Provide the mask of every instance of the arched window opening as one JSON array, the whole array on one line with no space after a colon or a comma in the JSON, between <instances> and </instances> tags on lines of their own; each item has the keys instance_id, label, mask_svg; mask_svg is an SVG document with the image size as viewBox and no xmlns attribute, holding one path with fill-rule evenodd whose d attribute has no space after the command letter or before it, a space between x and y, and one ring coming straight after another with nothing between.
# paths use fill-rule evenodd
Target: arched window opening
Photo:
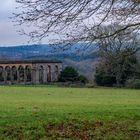
<instances>
[{"instance_id":1,"label":"arched window opening","mask_svg":"<svg viewBox=\"0 0 140 140\"><path fill-rule=\"evenodd\" d=\"M44 70L43 66L40 66L39 69L39 83L43 83L44 82L43 78L44 80Z\"/></svg>"},{"instance_id":2,"label":"arched window opening","mask_svg":"<svg viewBox=\"0 0 140 140\"><path fill-rule=\"evenodd\" d=\"M6 81L11 81L11 69L8 65L5 69L6 75Z\"/></svg>"},{"instance_id":3,"label":"arched window opening","mask_svg":"<svg viewBox=\"0 0 140 140\"><path fill-rule=\"evenodd\" d=\"M27 82L31 82L32 78L31 70L31 66L26 66L25 71L26 76L26 80Z\"/></svg>"},{"instance_id":4,"label":"arched window opening","mask_svg":"<svg viewBox=\"0 0 140 140\"><path fill-rule=\"evenodd\" d=\"M3 67L0 66L0 82L3 82L4 80L4 74Z\"/></svg>"},{"instance_id":5,"label":"arched window opening","mask_svg":"<svg viewBox=\"0 0 140 140\"><path fill-rule=\"evenodd\" d=\"M13 81L17 81L17 70L16 66L13 66L12 69L12 79Z\"/></svg>"},{"instance_id":6,"label":"arched window opening","mask_svg":"<svg viewBox=\"0 0 140 140\"><path fill-rule=\"evenodd\" d=\"M48 66L48 67L47 80L49 82L51 82L51 66Z\"/></svg>"},{"instance_id":7,"label":"arched window opening","mask_svg":"<svg viewBox=\"0 0 140 140\"><path fill-rule=\"evenodd\" d=\"M19 72L19 82L24 82L24 67L23 66L19 66L18 70Z\"/></svg>"}]
</instances>

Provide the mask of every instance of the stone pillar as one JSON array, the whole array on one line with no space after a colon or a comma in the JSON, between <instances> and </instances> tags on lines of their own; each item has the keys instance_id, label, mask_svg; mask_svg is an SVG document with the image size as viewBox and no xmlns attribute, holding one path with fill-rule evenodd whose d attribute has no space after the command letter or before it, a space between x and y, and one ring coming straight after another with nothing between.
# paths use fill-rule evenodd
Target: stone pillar
<instances>
[{"instance_id":1,"label":"stone pillar","mask_svg":"<svg viewBox=\"0 0 140 140\"><path fill-rule=\"evenodd\" d=\"M47 73L48 68L44 67L43 74L43 83L47 83L47 75L48 71Z\"/></svg>"},{"instance_id":2,"label":"stone pillar","mask_svg":"<svg viewBox=\"0 0 140 140\"><path fill-rule=\"evenodd\" d=\"M37 84L41 83L39 81L39 68L37 68L36 71L36 84Z\"/></svg>"},{"instance_id":3,"label":"stone pillar","mask_svg":"<svg viewBox=\"0 0 140 140\"><path fill-rule=\"evenodd\" d=\"M60 74L60 70L59 65L55 65L55 81L58 81L59 79Z\"/></svg>"},{"instance_id":4,"label":"stone pillar","mask_svg":"<svg viewBox=\"0 0 140 140\"><path fill-rule=\"evenodd\" d=\"M36 67L34 67L32 71L32 78L33 84L39 84L39 69Z\"/></svg>"},{"instance_id":5,"label":"stone pillar","mask_svg":"<svg viewBox=\"0 0 140 140\"><path fill-rule=\"evenodd\" d=\"M32 68L32 80L33 84L36 84L36 72L35 68Z\"/></svg>"},{"instance_id":6,"label":"stone pillar","mask_svg":"<svg viewBox=\"0 0 140 140\"><path fill-rule=\"evenodd\" d=\"M55 80L55 65L51 65L51 82L54 82Z\"/></svg>"}]
</instances>

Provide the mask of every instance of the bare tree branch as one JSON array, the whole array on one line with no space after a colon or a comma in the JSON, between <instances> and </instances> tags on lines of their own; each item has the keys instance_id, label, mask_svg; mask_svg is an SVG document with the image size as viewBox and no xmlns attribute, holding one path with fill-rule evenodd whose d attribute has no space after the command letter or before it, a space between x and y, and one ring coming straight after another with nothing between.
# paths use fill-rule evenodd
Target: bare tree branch
<instances>
[{"instance_id":1,"label":"bare tree branch","mask_svg":"<svg viewBox=\"0 0 140 140\"><path fill-rule=\"evenodd\" d=\"M22 33L28 35L31 39L35 40L41 40L44 38L50 38L50 36L60 36L60 38L54 38L50 41L63 43L64 42L76 42L83 41L92 42L100 38L104 38L114 36L120 32L131 28L136 31L139 31L140 25L140 0L15 0L20 5L19 7L22 11L14 14L14 21L20 25L28 25L32 30L30 31L26 30ZM99 26L107 26L110 24L117 24L121 25L121 28L113 32L108 36L101 34L97 34Z\"/></svg>"}]
</instances>

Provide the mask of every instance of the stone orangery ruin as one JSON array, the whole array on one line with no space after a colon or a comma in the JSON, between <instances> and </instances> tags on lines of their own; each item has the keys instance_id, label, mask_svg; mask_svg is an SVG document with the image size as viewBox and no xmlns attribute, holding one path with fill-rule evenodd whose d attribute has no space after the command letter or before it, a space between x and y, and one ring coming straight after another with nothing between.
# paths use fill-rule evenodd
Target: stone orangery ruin
<instances>
[{"instance_id":1,"label":"stone orangery ruin","mask_svg":"<svg viewBox=\"0 0 140 140\"><path fill-rule=\"evenodd\" d=\"M58 81L59 76L62 69L62 62L60 61L55 61L51 60L45 61L37 60L31 61L27 60L25 61L0 61L0 84L45 84L45 83Z\"/></svg>"}]
</instances>

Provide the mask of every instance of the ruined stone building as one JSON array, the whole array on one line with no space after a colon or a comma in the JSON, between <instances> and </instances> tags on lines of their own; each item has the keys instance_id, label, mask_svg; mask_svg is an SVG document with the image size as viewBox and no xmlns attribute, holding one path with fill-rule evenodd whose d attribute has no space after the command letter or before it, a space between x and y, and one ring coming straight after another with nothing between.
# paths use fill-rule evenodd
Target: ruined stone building
<instances>
[{"instance_id":1,"label":"ruined stone building","mask_svg":"<svg viewBox=\"0 0 140 140\"><path fill-rule=\"evenodd\" d=\"M62 69L62 62L60 61L55 61L51 60L45 61L37 60L31 61L27 60L25 61L0 61L0 84L45 84L45 83L58 81L59 76Z\"/></svg>"}]
</instances>

